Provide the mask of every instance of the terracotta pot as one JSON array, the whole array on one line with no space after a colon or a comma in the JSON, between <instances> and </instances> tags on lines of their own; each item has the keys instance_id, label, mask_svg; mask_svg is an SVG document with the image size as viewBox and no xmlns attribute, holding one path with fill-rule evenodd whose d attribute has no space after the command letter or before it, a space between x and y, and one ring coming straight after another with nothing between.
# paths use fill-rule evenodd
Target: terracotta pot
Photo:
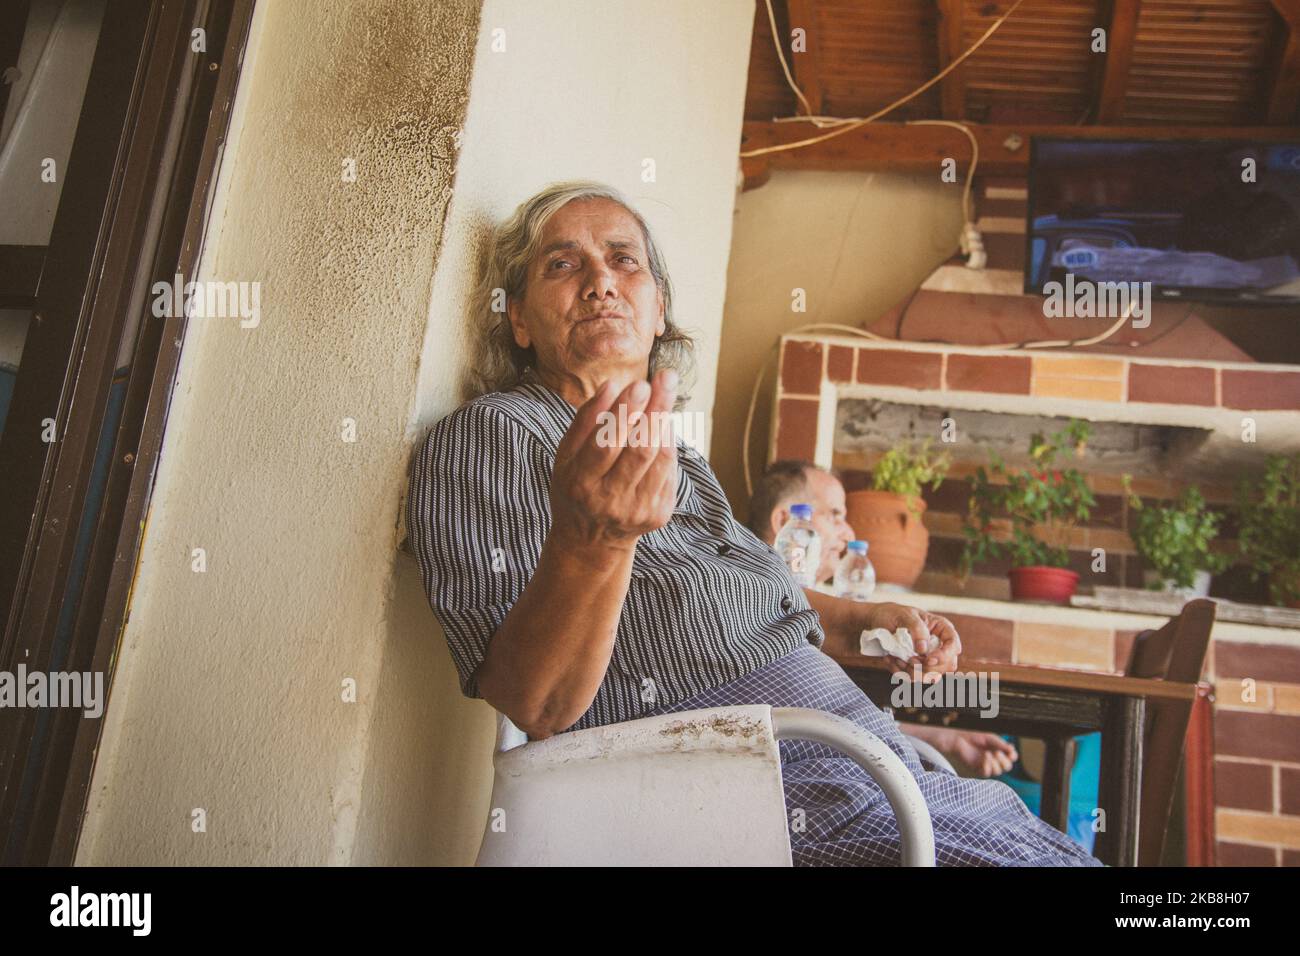
<instances>
[{"instance_id":1,"label":"terracotta pot","mask_svg":"<svg viewBox=\"0 0 1300 956\"><path fill-rule=\"evenodd\" d=\"M924 568L930 535L921 518L927 504L923 499L883 491L863 490L847 494L847 519L857 538L869 542L868 556L875 570L877 581L911 588Z\"/></svg>"},{"instance_id":2,"label":"terracotta pot","mask_svg":"<svg viewBox=\"0 0 1300 956\"><path fill-rule=\"evenodd\" d=\"M1016 600L1045 602L1049 603L1068 604L1071 597L1075 592L1079 577L1078 573L1064 568L1044 566L1013 567L1009 572L1012 598Z\"/></svg>"}]
</instances>

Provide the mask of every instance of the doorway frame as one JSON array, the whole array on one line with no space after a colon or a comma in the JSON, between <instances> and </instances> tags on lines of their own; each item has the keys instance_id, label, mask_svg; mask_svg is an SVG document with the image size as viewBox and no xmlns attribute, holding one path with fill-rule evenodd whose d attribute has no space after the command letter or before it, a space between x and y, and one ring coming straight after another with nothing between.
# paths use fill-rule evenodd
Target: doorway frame
<instances>
[{"instance_id":1,"label":"doorway frame","mask_svg":"<svg viewBox=\"0 0 1300 956\"><path fill-rule=\"evenodd\" d=\"M154 317L148 306L153 283L196 274L252 20L255 0L109 0L45 262L36 287L35 309L0 449L11 479L0 505L0 641L0 671L102 673L105 701L99 718L86 718L80 709L14 709L0 725L0 865L70 865L74 862L99 740L112 697L113 672L126 619L186 327L185 317ZM42 441L43 419L54 421L55 440ZM121 410L110 415L110 393L117 385ZM120 375L118 359L128 348L131 356Z\"/></svg>"}]
</instances>

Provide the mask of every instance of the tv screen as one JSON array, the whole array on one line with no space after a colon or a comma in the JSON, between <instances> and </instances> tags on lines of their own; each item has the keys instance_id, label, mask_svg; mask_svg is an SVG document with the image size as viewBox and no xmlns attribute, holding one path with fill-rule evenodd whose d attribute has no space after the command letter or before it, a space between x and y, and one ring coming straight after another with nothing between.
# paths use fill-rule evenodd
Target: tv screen
<instances>
[{"instance_id":1,"label":"tv screen","mask_svg":"<svg viewBox=\"0 0 1300 956\"><path fill-rule=\"evenodd\" d=\"M1300 303L1300 143L1257 143L1237 141L1110 141L1034 138L1031 153L1024 291L1049 294L1048 283L1150 282L1153 296L1191 300Z\"/></svg>"}]
</instances>

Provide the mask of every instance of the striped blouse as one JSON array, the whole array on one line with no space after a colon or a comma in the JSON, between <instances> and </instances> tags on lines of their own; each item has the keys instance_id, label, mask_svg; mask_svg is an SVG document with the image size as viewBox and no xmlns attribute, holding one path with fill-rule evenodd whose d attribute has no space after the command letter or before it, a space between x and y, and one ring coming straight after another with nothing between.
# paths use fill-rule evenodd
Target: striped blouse
<instances>
[{"instance_id":1,"label":"striped blouse","mask_svg":"<svg viewBox=\"0 0 1300 956\"><path fill-rule=\"evenodd\" d=\"M640 537L609 666L590 708L569 730L635 719L730 682L810 643L820 647L824 639L817 615L774 551L733 518L726 497L704 457L679 439L677 505L668 524ZM433 426L415 458L407 504L407 525L431 607L443 628L465 696L480 697L475 674L490 641L526 587L537 564L551 524L549 489L558 444L577 413L575 408L529 373L518 386L471 400Z\"/></svg>"}]
</instances>

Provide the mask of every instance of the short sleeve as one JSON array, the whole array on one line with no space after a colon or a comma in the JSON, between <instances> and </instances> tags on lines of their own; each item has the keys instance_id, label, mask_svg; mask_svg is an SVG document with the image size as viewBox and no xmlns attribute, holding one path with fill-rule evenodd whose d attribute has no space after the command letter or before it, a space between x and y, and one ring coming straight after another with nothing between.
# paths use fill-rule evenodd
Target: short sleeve
<instances>
[{"instance_id":1,"label":"short sleeve","mask_svg":"<svg viewBox=\"0 0 1300 956\"><path fill-rule=\"evenodd\" d=\"M553 455L534 434L500 409L474 402L453 412L430 430L414 462L407 504L407 530L420 567L425 593L446 637L464 695L480 698L476 675L490 641L525 588L537 566L550 524L549 486L554 464Z\"/></svg>"}]
</instances>

